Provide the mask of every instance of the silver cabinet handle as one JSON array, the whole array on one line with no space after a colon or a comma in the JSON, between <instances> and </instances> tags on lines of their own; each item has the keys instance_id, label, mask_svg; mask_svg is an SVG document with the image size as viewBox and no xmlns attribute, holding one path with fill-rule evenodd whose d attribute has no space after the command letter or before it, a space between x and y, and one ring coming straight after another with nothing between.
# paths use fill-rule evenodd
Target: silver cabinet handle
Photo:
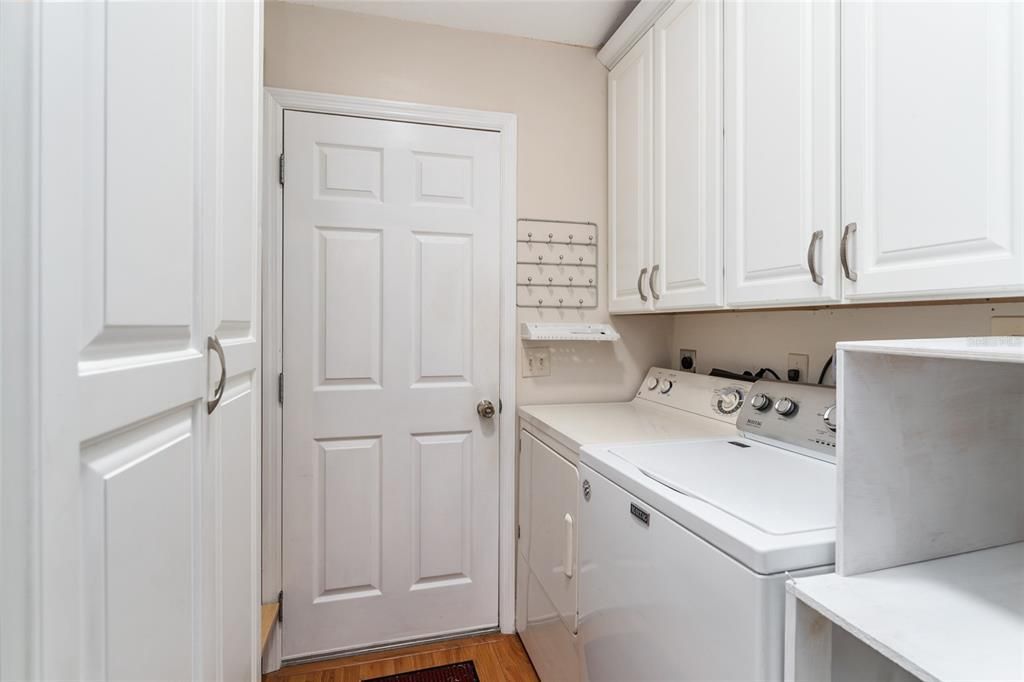
<instances>
[{"instance_id":1,"label":"silver cabinet handle","mask_svg":"<svg viewBox=\"0 0 1024 682\"><path fill-rule=\"evenodd\" d=\"M655 301L660 300L661 296L657 293L655 285L656 276L660 268L660 264L656 264L652 267L649 279L649 287L651 294Z\"/></svg>"},{"instance_id":2,"label":"silver cabinet handle","mask_svg":"<svg viewBox=\"0 0 1024 682\"><path fill-rule=\"evenodd\" d=\"M857 231L857 224L855 222L845 225L841 240L840 251L841 266L847 279L857 282L857 273L850 268L849 263L848 252L849 236Z\"/></svg>"},{"instance_id":3,"label":"silver cabinet handle","mask_svg":"<svg viewBox=\"0 0 1024 682\"><path fill-rule=\"evenodd\" d=\"M640 298L642 302L648 302L648 297L643 293L642 286L643 280L647 272L648 268L644 267L640 271L637 282L637 288Z\"/></svg>"},{"instance_id":4,"label":"silver cabinet handle","mask_svg":"<svg viewBox=\"0 0 1024 682\"><path fill-rule=\"evenodd\" d=\"M817 244L823 237L823 230L818 230L813 233L807 252L807 263L813 282L817 285L823 285L823 279L821 275L817 270L816 263L816 255L815 248Z\"/></svg>"},{"instance_id":5,"label":"silver cabinet handle","mask_svg":"<svg viewBox=\"0 0 1024 682\"><path fill-rule=\"evenodd\" d=\"M215 336L208 337L207 350L216 352L219 358L221 368L219 381L214 393L213 399L207 402L207 409L209 415L217 408L223 396L226 380L226 365L224 351L219 339Z\"/></svg>"}]
</instances>

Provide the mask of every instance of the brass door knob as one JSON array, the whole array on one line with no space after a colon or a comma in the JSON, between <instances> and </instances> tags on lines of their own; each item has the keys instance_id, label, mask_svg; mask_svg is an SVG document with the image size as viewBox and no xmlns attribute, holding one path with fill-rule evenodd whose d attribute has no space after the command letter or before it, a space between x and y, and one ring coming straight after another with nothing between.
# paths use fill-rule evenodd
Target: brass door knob
<instances>
[{"instance_id":1,"label":"brass door knob","mask_svg":"<svg viewBox=\"0 0 1024 682\"><path fill-rule=\"evenodd\" d=\"M491 401L484 399L477 404L477 412L479 416L488 419L493 418L496 412L495 407Z\"/></svg>"}]
</instances>

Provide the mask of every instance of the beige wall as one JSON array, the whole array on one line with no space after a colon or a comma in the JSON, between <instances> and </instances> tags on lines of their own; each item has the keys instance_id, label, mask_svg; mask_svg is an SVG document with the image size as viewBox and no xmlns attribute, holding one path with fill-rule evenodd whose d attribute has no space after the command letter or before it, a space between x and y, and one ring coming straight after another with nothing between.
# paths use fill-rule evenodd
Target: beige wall
<instances>
[{"instance_id":1,"label":"beige wall","mask_svg":"<svg viewBox=\"0 0 1024 682\"><path fill-rule=\"evenodd\" d=\"M992 316L1024 316L1024 302L953 304L785 311L698 313L676 315L672 347L673 367L678 365L678 350L684 348L697 350L697 370L705 373L714 367L738 371L770 367L784 377L788 353L809 354L811 380L816 381L822 365L833 352L836 342L850 340L946 337L988 335L992 331ZM826 383L832 383L831 372Z\"/></svg>"},{"instance_id":2,"label":"beige wall","mask_svg":"<svg viewBox=\"0 0 1024 682\"><path fill-rule=\"evenodd\" d=\"M290 3L269 2L265 10L265 84L269 86L514 113L518 118L518 216L592 221L600 225L600 272L605 272L607 219L606 86L607 71L596 59L594 50L531 40L412 23ZM628 398L649 365L668 362L667 344L672 334L672 317L615 318L614 323L624 340L614 343L552 343L552 375L544 378L518 379L519 403L619 400ZM602 285L600 309L582 313L521 309L520 321L564 320L608 321L605 292Z\"/></svg>"}]
</instances>

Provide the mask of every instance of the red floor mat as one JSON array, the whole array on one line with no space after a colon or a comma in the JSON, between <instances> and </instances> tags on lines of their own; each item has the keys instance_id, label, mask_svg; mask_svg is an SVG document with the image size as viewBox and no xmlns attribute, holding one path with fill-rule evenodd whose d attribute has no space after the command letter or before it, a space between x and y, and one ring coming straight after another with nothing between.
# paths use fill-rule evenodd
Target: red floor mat
<instances>
[{"instance_id":1,"label":"red floor mat","mask_svg":"<svg viewBox=\"0 0 1024 682\"><path fill-rule=\"evenodd\" d=\"M473 661L465 661L456 663L403 673L373 678L363 682L480 682Z\"/></svg>"}]
</instances>

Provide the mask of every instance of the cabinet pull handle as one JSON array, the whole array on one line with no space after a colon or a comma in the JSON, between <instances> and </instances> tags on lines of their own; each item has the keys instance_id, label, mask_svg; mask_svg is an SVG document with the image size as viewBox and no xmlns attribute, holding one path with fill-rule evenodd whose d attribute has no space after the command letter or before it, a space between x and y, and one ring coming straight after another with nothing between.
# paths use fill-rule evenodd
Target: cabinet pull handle
<instances>
[{"instance_id":1,"label":"cabinet pull handle","mask_svg":"<svg viewBox=\"0 0 1024 682\"><path fill-rule=\"evenodd\" d=\"M221 367L219 381L214 393L214 398L207 403L208 414L211 414L217 407L223 396L226 380L226 367L224 351L220 342L216 336L208 337L207 350L217 352Z\"/></svg>"},{"instance_id":2,"label":"cabinet pull handle","mask_svg":"<svg viewBox=\"0 0 1024 682\"><path fill-rule=\"evenodd\" d=\"M645 267L640 270L637 282L637 288L640 298L642 302L648 302L648 297L644 293L642 288L642 284L645 276L649 268Z\"/></svg>"},{"instance_id":3,"label":"cabinet pull handle","mask_svg":"<svg viewBox=\"0 0 1024 682\"><path fill-rule=\"evenodd\" d=\"M817 285L823 285L823 280L821 274L817 271L816 262L816 253L815 248L817 244L823 237L823 230L818 230L813 233L810 242L807 253L807 263L813 282Z\"/></svg>"},{"instance_id":4,"label":"cabinet pull handle","mask_svg":"<svg viewBox=\"0 0 1024 682\"><path fill-rule=\"evenodd\" d=\"M848 250L849 238L851 234L856 233L858 225L854 222L845 225L840 247L840 254L841 264L845 277L851 281L856 282L858 278L857 273L851 269L849 265Z\"/></svg>"},{"instance_id":5,"label":"cabinet pull handle","mask_svg":"<svg viewBox=\"0 0 1024 682\"><path fill-rule=\"evenodd\" d=\"M655 285L656 276L660 268L660 264L656 264L652 267L649 279L649 287L651 294L655 301L660 300L661 296L657 293Z\"/></svg>"}]
</instances>

